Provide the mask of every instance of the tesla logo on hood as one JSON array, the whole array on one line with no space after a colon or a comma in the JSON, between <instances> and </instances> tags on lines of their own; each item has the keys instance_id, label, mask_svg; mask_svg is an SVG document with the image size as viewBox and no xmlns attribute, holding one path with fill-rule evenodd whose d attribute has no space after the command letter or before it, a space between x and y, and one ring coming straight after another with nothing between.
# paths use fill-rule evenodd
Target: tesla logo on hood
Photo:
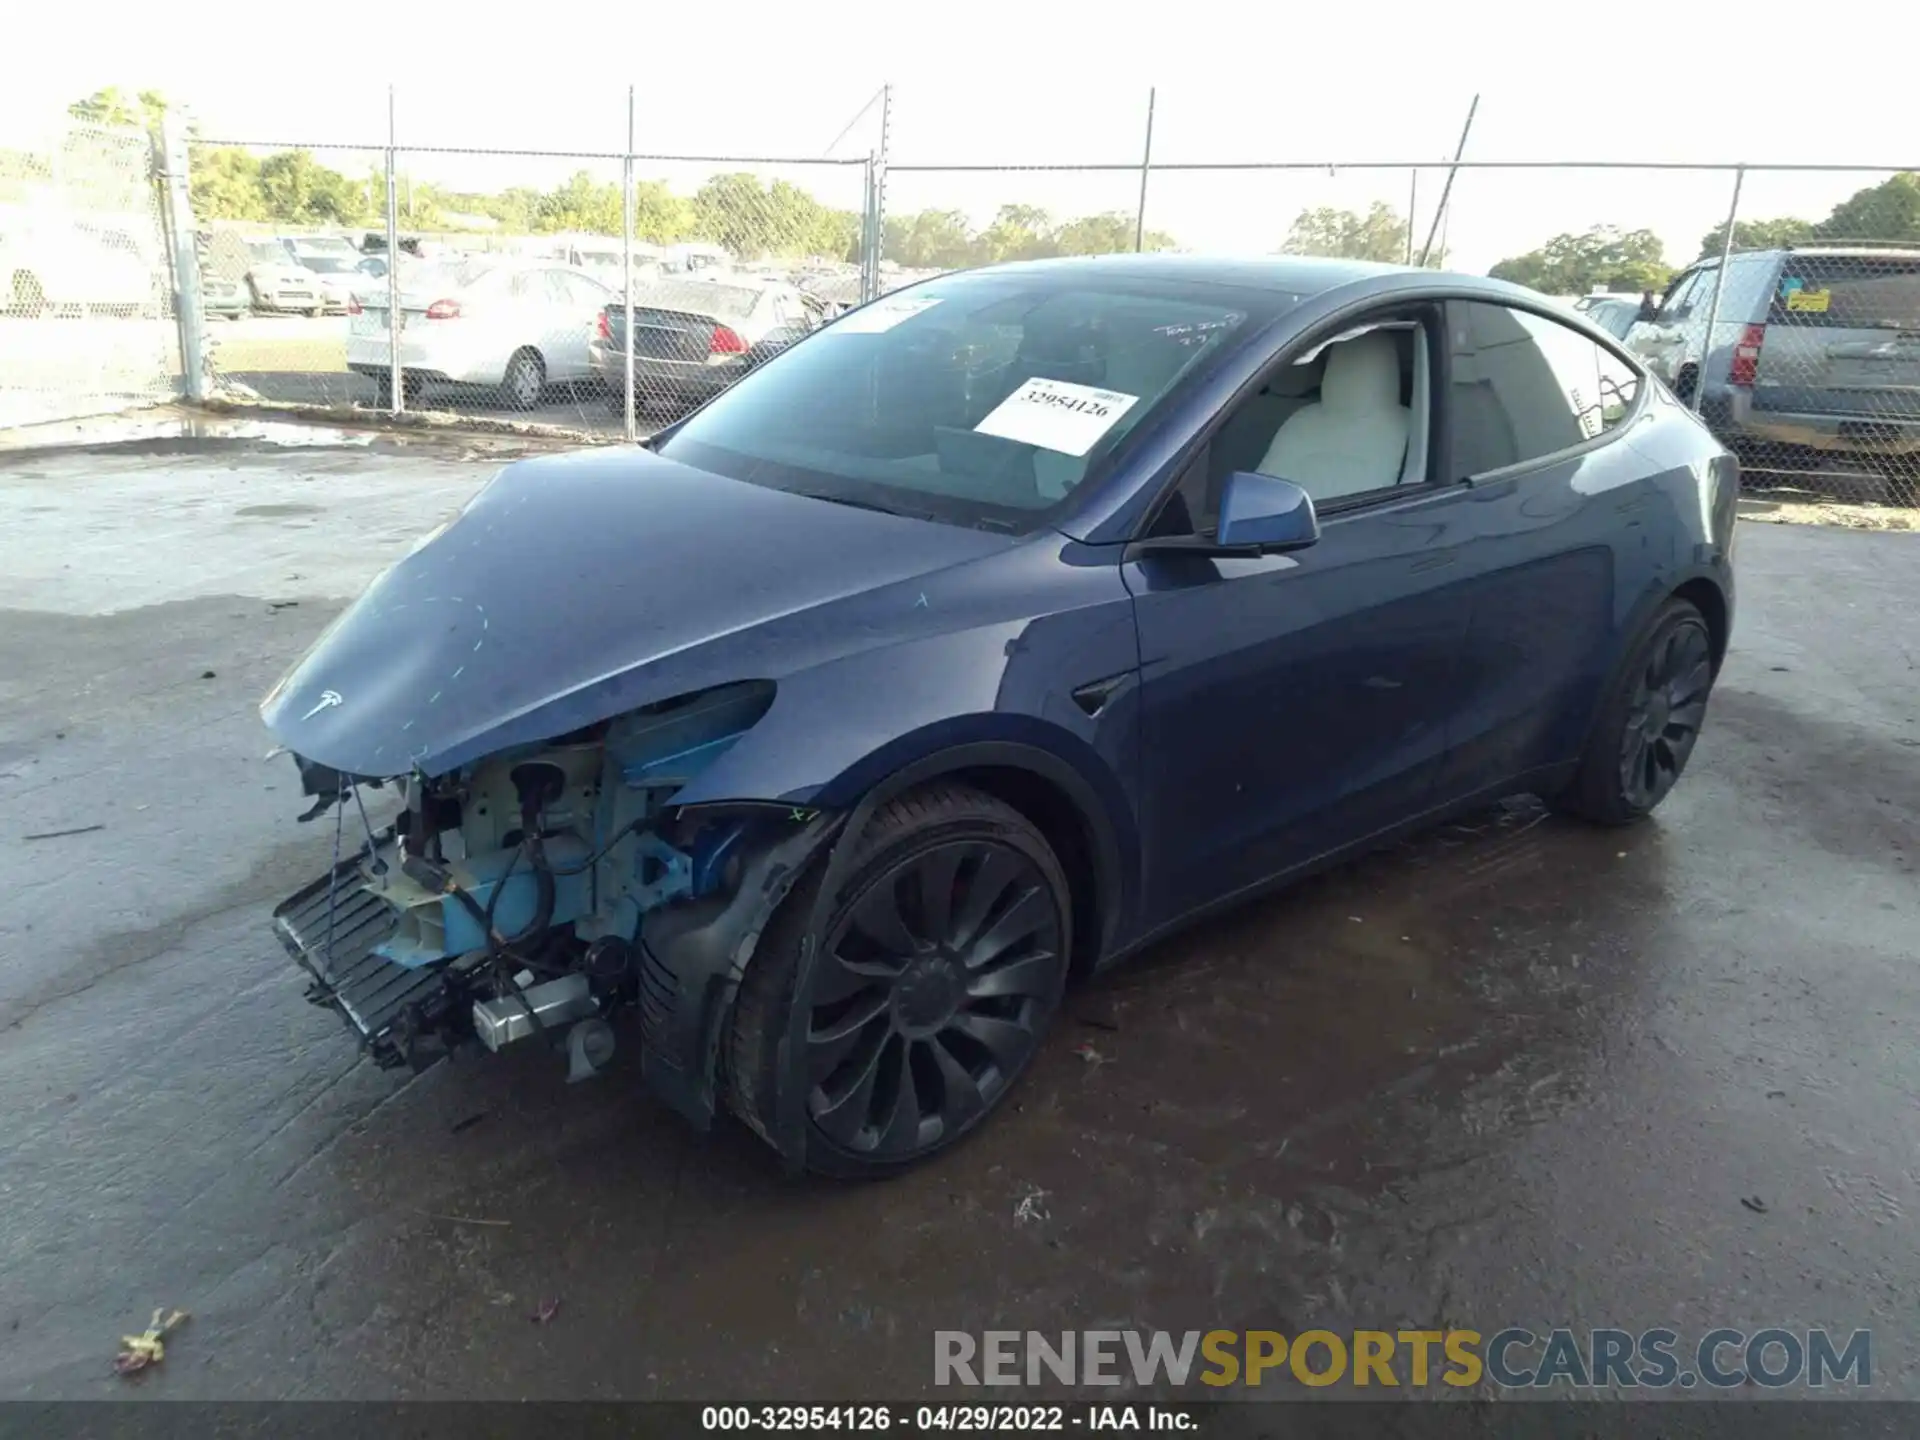
<instances>
[{"instance_id":1,"label":"tesla logo on hood","mask_svg":"<svg viewBox=\"0 0 1920 1440\"><path fill-rule=\"evenodd\" d=\"M322 692L316 704L300 718L304 720L309 719L323 710L337 706L343 703L343 697L337 692L329 689Z\"/></svg>"}]
</instances>

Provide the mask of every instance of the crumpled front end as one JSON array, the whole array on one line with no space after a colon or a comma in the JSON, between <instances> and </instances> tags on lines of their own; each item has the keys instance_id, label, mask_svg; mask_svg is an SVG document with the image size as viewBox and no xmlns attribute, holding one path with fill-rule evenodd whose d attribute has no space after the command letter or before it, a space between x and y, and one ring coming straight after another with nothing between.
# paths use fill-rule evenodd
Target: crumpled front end
<instances>
[{"instance_id":1,"label":"crumpled front end","mask_svg":"<svg viewBox=\"0 0 1920 1440\"><path fill-rule=\"evenodd\" d=\"M613 1017L628 1006L639 1010L648 1045L676 1071L705 1044L737 947L705 936L755 932L766 918L741 923L742 877L764 872L766 855L810 853L821 816L780 805L676 806L675 796L765 714L774 696L771 682L744 682L645 707L553 742L492 755L442 776L355 777L300 759L303 784L316 800L310 818L332 809L338 863L275 910L276 933L313 978L308 998L336 1009L380 1064L423 1067L465 1043L496 1050L535 1038L564 1048L571 1079L602 1069L614 1049ZM680 943L717 945L719 977L698 976L648 955L648 918L664 916ZM712 1113L709 1077L689 1087L668 1076L667 1097L701 1121ZM376 828L372 816L390 782L401 803L389 824ZM778 902L757 877L758 893L742 905L751 914Z\"/></svg>"}]
</instances>

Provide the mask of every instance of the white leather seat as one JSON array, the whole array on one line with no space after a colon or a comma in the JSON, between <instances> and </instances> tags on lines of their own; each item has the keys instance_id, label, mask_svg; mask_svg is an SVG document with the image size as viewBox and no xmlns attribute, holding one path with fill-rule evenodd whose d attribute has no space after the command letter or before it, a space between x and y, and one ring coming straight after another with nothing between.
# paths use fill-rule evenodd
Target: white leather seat
<instances>
[{"instance_id":1,"label":"white leather seat","mask_svg":"<svg viewBox=\"0 0 1920 1440\"><path fill-rule=\"evenodd\" d=\"M1282 424L1257 469L1300 485L1317 502L1390 486L1400 481L1410 433L1410 409L1400 404L1400 362L1391 333L1376 331L1328 347L1318 402L1295 411Z\"/></svg>"}]
</instances>

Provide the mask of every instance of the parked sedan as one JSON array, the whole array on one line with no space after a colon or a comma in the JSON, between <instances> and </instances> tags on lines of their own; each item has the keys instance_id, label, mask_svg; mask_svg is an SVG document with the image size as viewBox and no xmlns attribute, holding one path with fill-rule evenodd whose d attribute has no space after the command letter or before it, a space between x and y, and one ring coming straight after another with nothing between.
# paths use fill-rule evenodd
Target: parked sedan
<instances>
[{"instance_id":1,"label":"parked sedan","mask_svg":"<svg viewBox=\"0 0 1920 1440\"><path fill-rule=\"evenodd\" d=\"M436 383L481 386L494 390L508 407L527 410L538 404L547 385L589 379L588 340L611 291L589 276L571 269L518 264L486 257L465 257L443 262L418 262L400 267L402 328L401 359L404 384L415 391ZM374 379L386 404L392 365L387 286L375 283L349 302L350 322L347 355L349 369Z\"/></svg>"},{"instance_id":2,"label":"parked sedan","mask_svg":"<svg viewBox=\"0 0 1920 1440\"><path fill-rule=\"evenodd\" d=\"M262 240L248 242L245 247L248 267L245 278L254 308L263 311L289 311L319 316L325 302L315 274L293 260L281 241Z\"/></svg>"},{"instance_id":3,"label":"parked sedan","mask_svg":"<svg viewBox=\"0 0 1920 1440\"><path fill-rule=\"evenodd\" d=\"M584 1075L607 1063L621 1015L637 1021L643 1083L700 1127L728 1108L794 1163L850 1177L887 1174L948 1149L1002 1107L1059 1014L1065 986L1194 919L1515 791L1604 827L1644 820L1683 775L1730 639L1737 467L1700 422L1612 339L1547 297L1490 279L1339 261L1130 255L997 266L928 281L855 310L774 358L642 447L522 459L376 581L262 702L319 813L365 844L277 909L279 934L359 1040L385 1064L428 1064L450 1043L495 1051L539 1039ZM363 832L358 786L398 782L396 824Z\"/></svg>"},{"instance_id":4,"label":"parked sedan","mask_svg":"<svg viewBox=\"0 0 1920 1440\"><path fill-rule=\"evenodd\" d=\"M310 273L319 292L324 310L346 314L356 293L374 287L378 282L360 268L361 262L354 257L322 253L302 252L297 262Z\"/></svg>"},{"instance_id":5,"label":"parked sedan","mask_svg":"<svg viewBox=\"0 0 1920 1440\"><path fill-rule=\"evenodd\" d=\"M726 280L672 279L636 290L634 305L634 391L639 402L669 408L702 402L827 321L826 306L792 285L730 277ZM623 296L609 302L598 319L589 354L593 370L613 391L617 407L625 385L626 308Z\"/></svg>"}]
</instances>

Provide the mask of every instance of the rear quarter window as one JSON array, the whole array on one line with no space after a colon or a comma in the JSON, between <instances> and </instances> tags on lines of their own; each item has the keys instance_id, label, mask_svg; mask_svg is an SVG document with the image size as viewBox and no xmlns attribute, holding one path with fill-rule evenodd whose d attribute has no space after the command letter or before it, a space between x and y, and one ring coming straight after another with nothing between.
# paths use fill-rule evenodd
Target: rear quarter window
<instances>
[{"instance_id":1,"label":"rear quarter window","mask_svg":"<svg viewBox=\"0 0 1920 1440\"><path fill-rule=\"evenodd\" d=\"M1920 254L1910 257L1840 256L1787 257L1775 286L1768 317L1769 323L1828 328L1920 330Z\"/></svg>"}]
</instances>

